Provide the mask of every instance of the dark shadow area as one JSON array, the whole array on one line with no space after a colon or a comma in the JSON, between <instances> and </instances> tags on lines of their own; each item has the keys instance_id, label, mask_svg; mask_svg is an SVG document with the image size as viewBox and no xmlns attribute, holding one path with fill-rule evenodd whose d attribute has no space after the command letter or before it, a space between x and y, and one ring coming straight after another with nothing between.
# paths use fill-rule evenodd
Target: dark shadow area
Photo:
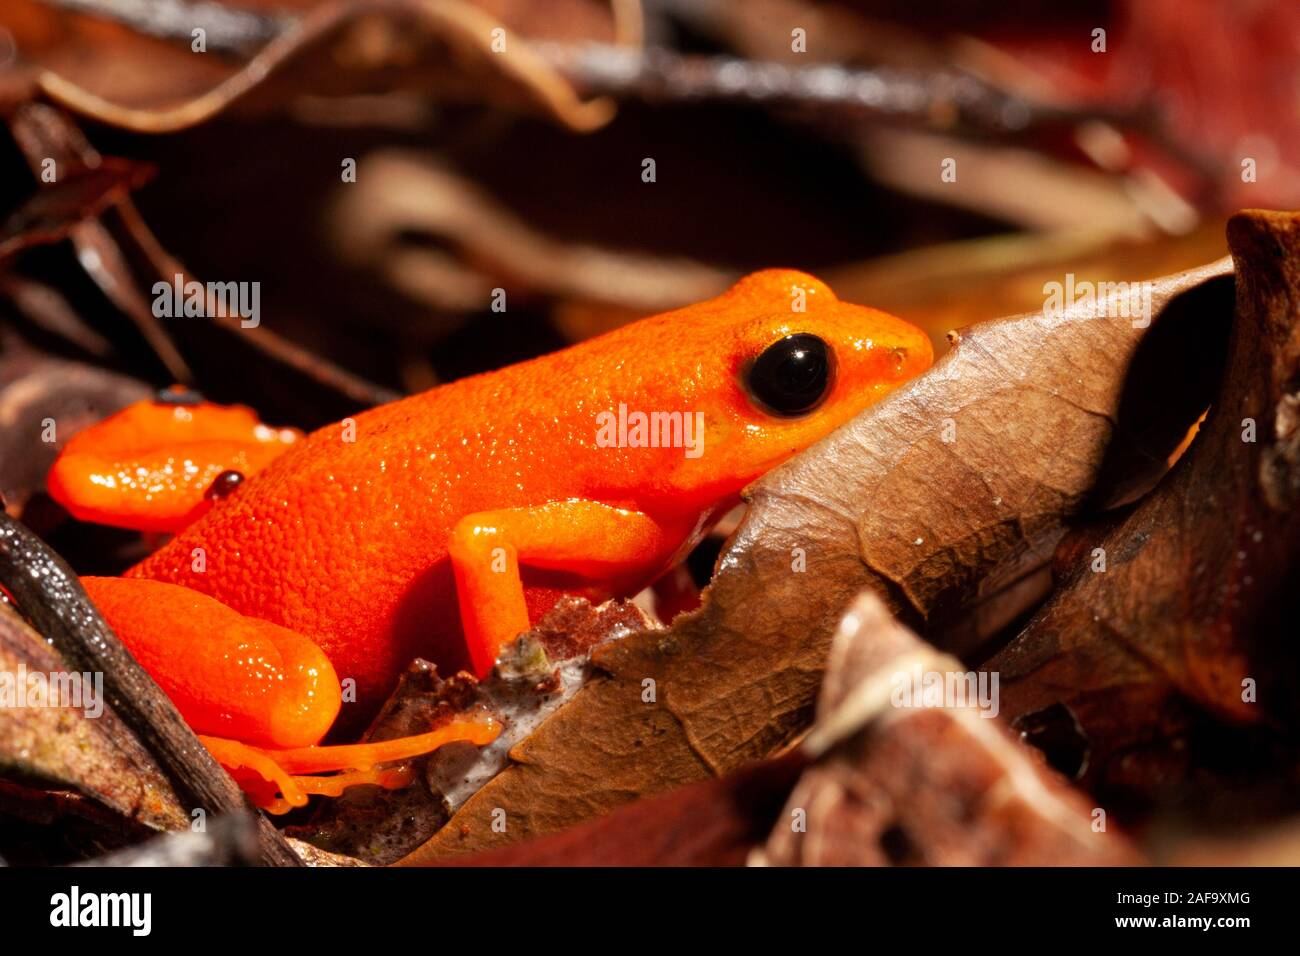
<instances>
[{"instance_id":1,"label":"dark shadow area","mask_svg":"<svg viewBox=\"0 0 1300 956\"><path fill-rule=\"evenodd\" d=\"M1228 275L1207 282L1174 298L1153 320L1152 327L1139 344L1129 368L1121 396L1112 440L1103 458L1094 487L1080 511L1085 514L1107 510L1133 501L1150 490L1166 471L1166 462L1195 422L1216 398L1224 372L1234 306L1234 280Z\"/></svg>"}]
</instances>

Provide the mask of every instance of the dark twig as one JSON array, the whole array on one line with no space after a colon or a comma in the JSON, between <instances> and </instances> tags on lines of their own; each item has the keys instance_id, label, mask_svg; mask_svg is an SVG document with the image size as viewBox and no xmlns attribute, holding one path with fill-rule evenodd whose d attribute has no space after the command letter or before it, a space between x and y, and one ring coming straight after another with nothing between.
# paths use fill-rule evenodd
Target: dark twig
<instances>
[{"instance_id":1,"label":"dark twig","mask_svg":"<svg viewBox=\"0 0 1300 956\"><path fill-rule=\"evenodd\" d=\"M206 50L230 55L248 56L280 35L297 18L233 8L217 2L181 0L43 0L47 5L116 21L138 32L166 40L191 42L194 29L204 30Z\"/></svg>"},{"instance_id":2,"label":"dark twig","mask_svg":"<svg viewBox=\"0 0 1300 956\"><path fill-rule=\"evenodd\" d=\"M573 81L592 93L678 101L700 99L852 107L881 116L922 118L959 117L975 125L1021 130L1036 115L1033 103L997 89L971 75L955 71L916 70L900 68L856 68L820 63L798 66L726 56L683 55L661 47L643 50L597 43L573 44L538 42L532 48Z\"/></svg>"},{"instance_id":3,"label":"dark twig","mask_svg":"<svg viewBox=\"0 0 1300 956\"><path fill-rule=\"evenodd\" d=\"M863 118L885 119L943 128L961 128L1006 134L1023 133L1039 127L1102 122L1143 135L1175 159L1204 176L1213 175L1215 167L1209 160L1171 134L1159 111L1148 108L1114 108L1104 105L1068 106L1039 102L1002 89L971 73L957 69L855 68L832 64L791 65L725 56L682 55L663 48L643 50L604 44L538 43L532 48L571 81L591 95L673 101L712 100L831 110L842 120L846 110Z\"/></svg>"},{"instance_id":4,"label":"dark twig","mask_svg":"<svg viewBox=\"0 0 1300 956\"><path fill-rule=\"evenodd\" d=\"M0 512L0 580L37 631L53 644L73 670L103 674L106 698L120 719L136 734L171 780L179 798L191 807L204 809L209 816L252 811L238 787L199 742L172 703L124 647L95 608L73 572L62 559L18 521ZM300 865L299 858L265 817L256 813L261 863L272 865Z\"/></svg>"}]
</instances>

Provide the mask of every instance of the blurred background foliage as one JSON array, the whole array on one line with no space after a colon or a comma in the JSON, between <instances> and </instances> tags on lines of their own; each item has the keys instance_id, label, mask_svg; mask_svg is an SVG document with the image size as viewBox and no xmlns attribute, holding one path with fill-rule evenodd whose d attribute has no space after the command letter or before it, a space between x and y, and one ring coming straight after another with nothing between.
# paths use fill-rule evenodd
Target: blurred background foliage
<instances>
[{"instance_id":1,"label":"blurred background foliage","mask_svg":"<svg viewBox=\"0 0 1300 956\"><path fill-rule=\"evenodd\" d=\"M947 329L1042 305L1045 281L1139 279L1168 273L1224 255L1223 220L1234 208L1297 206L1300 9L1290 3L1163 0L913 4L884 0L472 0L203 0L8 0L0 10L0 97L11 134L0 144L0 205L8 216L0 262L5 384L55 359L120 374L152 388L180 380L217 400L251 403L269 420L315 427L374 401L529 357L632 319L710 296L750 269L786 265L818 273L843 297L891 310L927 328L941 349ZM200 280L261 282L263 328L151 318L146 307L152 283L180 268ZM58 155L59 182L42 182L42 162ZM507 312L490 311L494 288L506 289ZM655 160L655 182L642 180L644 159ZM955 160L955 181L940 177L944 160ZM356 161L356 182L344 182L345 160Z\"/></svg>"}]
</instances>

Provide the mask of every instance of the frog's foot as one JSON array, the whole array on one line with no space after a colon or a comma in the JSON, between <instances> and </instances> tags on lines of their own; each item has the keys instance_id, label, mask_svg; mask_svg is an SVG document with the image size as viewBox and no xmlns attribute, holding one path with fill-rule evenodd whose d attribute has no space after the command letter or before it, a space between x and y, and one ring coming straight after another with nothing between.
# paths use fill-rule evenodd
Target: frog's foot
<instances>
[{"instance_id":1,"label":"frog's foot","mask_svg":"<svg viewBox=\"0 0 1300 956\"><path fill-rule=\"evenodd\" d=\"M78 519L138 530L172 532L183 529L210 508L214 500L232 492L242 480L258 472L302 437L295 429L274 429L262 424L249 408L170 399L167 392L157 401L139 401L70 438L48 475L49 494Z\"/></svg>"},{"instance_id":2,"label":"frog's foot","mask_svg":"<svg viewBox=\"0 0 1300 956\"><path fill-rule=\"evenodd\" d=\"M200 740L258 806L278 815L306 804L310 795L339 796L349 787L366 784L396 789L411 783L411 769L404 761L429 753L449 743L464 741L480 746L491 742L499 733L500 727L490 716L476 719L459 718L424 734L362 744L305 747L279 750L262 748L230 739L202 736Z\"/></svg>"}]
</instances>

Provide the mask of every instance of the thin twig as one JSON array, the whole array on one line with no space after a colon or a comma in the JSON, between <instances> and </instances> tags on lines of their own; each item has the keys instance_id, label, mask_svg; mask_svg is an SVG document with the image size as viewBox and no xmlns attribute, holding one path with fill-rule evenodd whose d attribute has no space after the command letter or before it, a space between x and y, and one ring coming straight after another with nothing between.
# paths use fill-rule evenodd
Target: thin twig
<instances>
[{"instance_id":1,"label":"thin twig","mask_svg":"<svg viewBox=\"0 0 1300 956\"><path fill-rule=\"evenodd\" d=\"M1144 135L1175 159L1204 175L1213 174L1213 163L1171 133L1158 110L1147 107L1112 107L1105 104L1074 106L1040 102L1002 89L967 71L955 69L855 68L832 64L791 65L726 56L683 55L663 48L640 50L598 43L580 44L536 42L532 49L588 94L672 101L707 100L833 109L841 120L846 109L861 116L914 122L929 127L959 127L999 133L1022 133L1037 127L1103 122Z\"/></svg>"},{"instance_id":2,"label":"thin twig","mask_svg":"<svg viewBox=\"0 0 1300 956\"><path fill-rule=\"evenodd\" d=\"M82 268L107 298L129 318L173 379L186 384L193 382L192 373L169 334L132 282L119 250L96 218L102 210L87 209L84 218L69 229ZM102 169L103 158L74 123L58 110L44 104L28 103L15 110L8 120L14 139L34 172L39 172L46 158L54 159L64 179L82 171ZM128 201L128 194L123 192L118 201ZM58 187L44 186L47 191Z\"/></svg>"},{"instance_id":3,"label":"thin twig","mask_svg":"<svg viewBox=\"0 0 1300 956\"><path fill-rule=\"evenodd\" d=\"M399 393L354 374L263 327L243 328L239 317L222 314L216 303L208 298L206 312L221 329L238 334L255 349L311 379L364 406L384 404L402 397ZM184 284L194 279L185 266L165 249L139 213L133 202L128 199L117 205L115 210L126 236L149 263L158 278L170 282L180 275Z\"/></svg>"},{"instance_id":4,"label":"thin twig","mask_svg":"<svg viewBox=\"0 0 1300 956\"><path fill-rule=\"evenodd\" d=\"M292 16L236 9L217 2L179 0L43 0L47 5L116 21L140 33L171 41L192 42L194 29L203 29L206 48L214 52L239 56L249 56L277 37L297 19Z\"/></svg>"},{"instance_id":5,"label":"thin twig","mask_svg":"<svg viewBox=\"0 0 1300 956\"><path fill-rule=\"evenodd\" d=\"M680 54L664 48L638 50L597 43L584 44L537 42L532 47L565 75L592 93L678 101L700 99L854 107L884 116L931 118L960 115L979 125L1021 130L1035 114L1033 105L1020 97L999 90L973 76L962 72L887 68L853 68L832 64L791 65L733 57Z\"/></svg>"},{"instance_id":6,"label":"thin twig","mask_svg":"<svg viewBox=\"0 0 1300 956\"><path fill-rule=\"evenodd\" d=\"M139 213L129 195L124 195L111 207L71 227L82 266L109 299L130 317L174 381L190 385L194 380L190 368L133 279L120 245L125 237L159 277L170 282L178 273L191 280L188 271L162 247ZM209 311L219 327L227 331L243 333L243 340L262 353L365 407L385 403L401 397L398 393L360 377L263 328L245 330L238 319ZM99 169L105 162L71 119L58 110L42 104L26 104L11 120L11 127L30 164L38 170L41 156L55 156L63 168ZM109 229L114 210L123 228Z\"/></svg>"}]
</instances>

